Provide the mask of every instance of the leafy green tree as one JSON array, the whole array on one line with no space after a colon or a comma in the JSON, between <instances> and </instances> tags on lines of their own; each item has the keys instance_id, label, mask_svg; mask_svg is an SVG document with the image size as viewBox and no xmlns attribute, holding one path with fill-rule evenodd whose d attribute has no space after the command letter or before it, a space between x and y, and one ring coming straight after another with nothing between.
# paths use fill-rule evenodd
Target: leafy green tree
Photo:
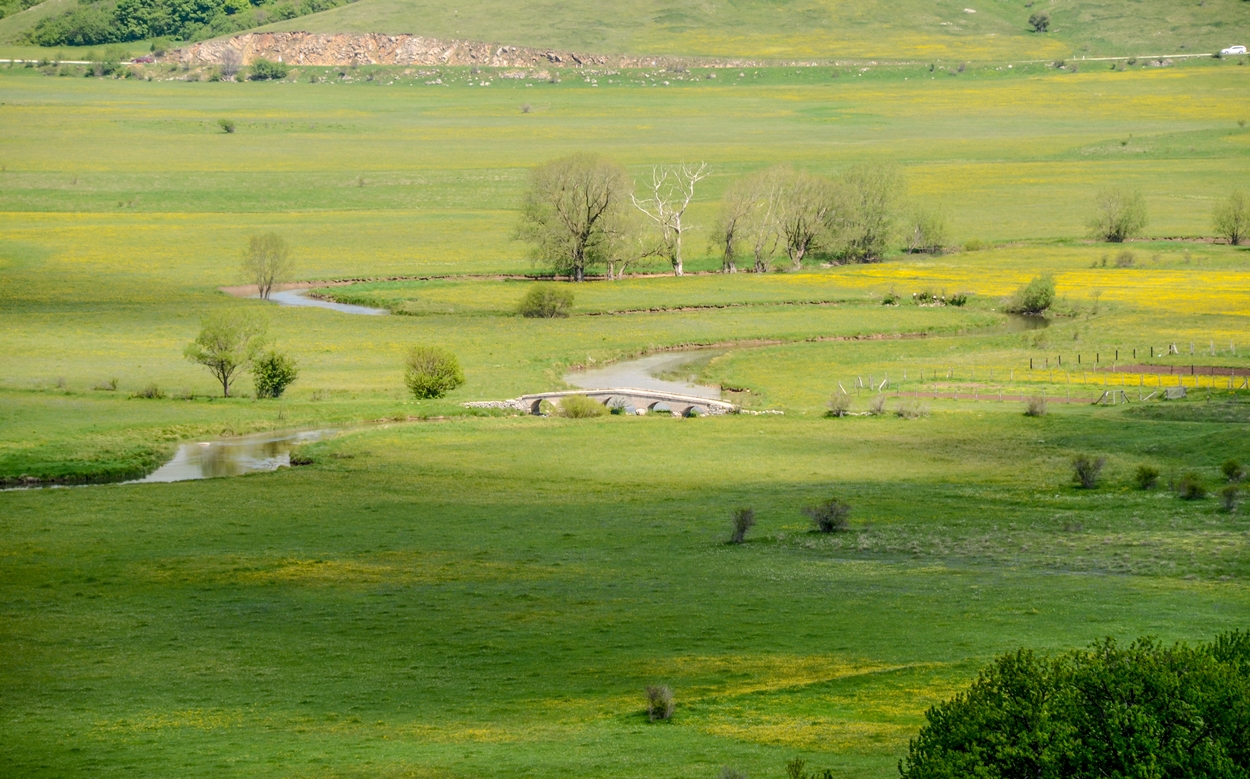
<instances>
[{"instance_id":1,"label":"leafy green tree","mask_svg":"<svg viewBox=\"0 0 1250 779\"><path fill-rule=\"evenodd\" d=\"M268 300L275 285L279 284L289 276L292 267L289 248L285 240L274 232L250 237L243 255L242 269L246 277L256 285L259 296L264 300ZM233 132L234 123L229 121L229 127L222 125L226 132Z\"/></svg>"},{"instance_id":2,"label":"leafy green tree","mask_svg":"<svg viewBox=\"0 0 1250 779\"><path fill-rule=\"evenodd\" d=\"M288 386L295 381L299 373L297 364L292 358L275 350L271 350L253 362L252 371L257 398L279 398Z\"/></svg>"},{"instance_id":3,"label":"leafy green tree","mask_svg":"<svg viewBox=\"0 0 1250 779\"><path fill-rule=\"evenodd\" d=\"M1232 245L1238 245L1250 235L1250 202L1242 191L1233 191L1227 199L1217 205L1213 214L1213 222L1217 235L1224 238Z\"/></svg>"},{"instance_id":4,"label":"leafy green tree","mask_svg":"<svg viewBox=\"0 0 1250 779\"><path fill-rule=\"evenodd\" d=\"M584 153L553 160L534 169L522 205L517 237L531 244L533 261L547 264L557 273L570 275L574 281L583 281L588 268L611 261L624 243L620 236L631 222L625 217L632 187L628 174L621 166L602 157Z\"/></svg>"},{"instance_id":5,"label":"leafy green tree","mask_svg":"<svg viewBox=\"0 0 1250 779\"><path fill-rule=\"evenodd\" d=\"M1104 777L1170 777L1241 778L1250 774L1250 633L1237 632L1220 635L1212 644L1166 646L1147 638L1123 647L1109 638L1090 647L1047 659L1024 649L1002 655L980 673L969 689L927 711L925 724L898 766L903 779L1041 777L1045 779L1100 779Z\"/></svg>"},{"instance_id":6,"label":"leafy green tree","mask_svg":"<svg viewBox=\"0 0 1250 779\"><path fill-rule=\"evenodd\" d=\"M1145 201L1140 191L1124 189L1106 189L1097 195L1095 201L1095 209L1086 224L1095 238L1109 242L1121 242L1139 234L1147 223L1148 219Z\"/></svg>"},{"instance_id":7,"label":"leafy green tree","mask_svg":"<svg viewBox=\"0 0 1250 779\"><path fill-rule=\"evenodd\" d=\"M200 334L183 351L187 359L206 367L222 386L224 397L229 397L230 386L239 373L251 365L265 344L266 325L264 321L244 311L230 310L215 314L203 320Z\"/></svg>"},{"instance_id":8,"label":"leafy green tree","mask_svg":"<svg viewBox=\"0 0 1250 779\"><path fill-rule=\"evenodd\" d=\"M1054 301L1056 293L1053 277L1047 274L1035 278L1015 292L1005 309L1010 313L1037 315L1041 314L1050 308Z\"/></svg>"},{"instance_id":9,"label":"leafy green tree","mask_svg":"<svg viewBox=\"0 0 1250 779\"><path fill-rule=\"evenodd\" d=\"M906 185L897 166L890 164L860 164L852 167L843 174L841 181L849 198L849 207L844 210L843 226L845 246L843 253L846 258L858 262L872 262L882 259L895 235L898 216L898 203Z\"/></svg>"},{"instance_id":10,"label":"leafy green tree","mask_svg":"<svg viewBox=\"0 0 1250 779\"><path fill-rule=\"evenodd\" d=\"M1032 13L1027 21L1035 33L1044 33L1048 32L1050 23L1050 17L1048 13L1044 12Z\"/></svg>"},{"instance_id":11,"label":"leafy green tree","mask_svg":"<svg viewBox=\"0 0 1250 779\"><path fill-rule=\"evenodd\" d=\"M463 371L455 355L444 349L436 347L416 346L411 349L405 360L405 383L416 398L438 398L462 385L465 380Z\"/></svg>"}]
</instances>

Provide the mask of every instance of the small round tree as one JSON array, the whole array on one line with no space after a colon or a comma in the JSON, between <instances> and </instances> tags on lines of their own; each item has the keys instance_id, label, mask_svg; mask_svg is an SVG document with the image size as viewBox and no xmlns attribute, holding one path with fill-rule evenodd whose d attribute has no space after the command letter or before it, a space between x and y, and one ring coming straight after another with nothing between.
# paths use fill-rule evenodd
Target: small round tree
<instances>
[{"instance_id":1,"label":"small round tree","mask_svg":"<svg viewBox=\"0 0 1250 779\"><path fill-rule=\"evenodd\" d=\"M416 346L411 349L405 360L405 383L416 398L438 398L462 385L465 381L464 373L455 355L444 349L436 347Z\"/></svg>"},{"instance_id":2,"label":"small round tree","mask_svg":"<svg viewBox=\"0 0 1250 779\"><path fill-rule=\"evenodd\" d=\"M571 290L547 284L535 284L530 287L518 306L518 312L521 316L529 318L553 318L568 317L568 309L572 306L574 296Z\"/></svg>"},{"instance_id":3,"label":"small round tree","mask_svg":"<svg viewBox=\"0 0 1250 779\"><path fill-rule=\"evenodd\" d=\"M1233 191L1226 200L1216 206L1213 215L1213 222L1217 235L1224 238L1232 245L1237 246L1250 235L1250 202L1242 191Z\"/></svg>"},{"instance_id":4,"label":"small round tree","mask_svg":"<svg viewBox=\"0 0 1250 779\"><path fill-rule=\"evenodd\" d=\"M299 371L295 360L275 350L271 350L252 364L252 371L257 398L279 398L284 391L298 376Z\"/></svg>"},{"instance_id":5,"label":"small round tree","mask_svg":"<svg viewBox=\"0 0 1250 779\"><path fill-rule=\"evenodd\" d=\"M1031 14L1028 20L1028 23L1035 33L1045 33L1049 31L1050 18L1049 14L1045 12Z\"/></svg>"},{"instance_id":6,"label":"small round tree","mask_svg":"<svg viewBox=\"0 0 1250 779\"><path fill-rule=\"evenodd\" d=\"M1096 198L1094 211L1087 223L1093 237L1109 242L1121 242L1139 234L1148 222L1145 200L1140 191L1124 189L1108 189L1099 193Z\"/></svg>"},{"instance_id":7,"label":"small round tree","mask_svg":"<svg viewBox=\"0 0 1250 779\"><path fill-rule=\"evenodd\" d=\"M1034 278L1026 285L1018 289L1005 309L1008 313L1014 313L1032 315L1040 315L1049 309L1053 303L1056 295L1055 285L1052 277L1048 275L1042 275Z\"/></svg>"}]
</instances>

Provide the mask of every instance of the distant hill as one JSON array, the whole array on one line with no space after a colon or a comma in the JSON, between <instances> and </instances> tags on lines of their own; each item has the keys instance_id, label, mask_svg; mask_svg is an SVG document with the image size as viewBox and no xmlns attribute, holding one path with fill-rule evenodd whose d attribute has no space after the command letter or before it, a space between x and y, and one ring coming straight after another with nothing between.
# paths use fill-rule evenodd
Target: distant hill
<instances>
[{"instance_id":1,"label":"distant hill","mask_svg":"<svg viewBox=\"0 0 1250 779\"><path fill-rule=\"evenodd\" d=\"M888 59L931 60L1042 59L1087 55L1166 54L1213 51L1235 43L1250 43L1250 0L876 0L477 0L471 4L436 0L202 0L194 5L174 0L94 0L51 15L32 10L5 20L0 36L12 42L26 35L45 45L92 44L165 35L202 39L247 29L275 31L410 33L425 36L608 54L640 54L789 59ZM1028 21L1031 14L1048 14L1049 32L1032 32ZM14 25L20 15L32 20L28 26Z\"/></svg>"}]
</instances>

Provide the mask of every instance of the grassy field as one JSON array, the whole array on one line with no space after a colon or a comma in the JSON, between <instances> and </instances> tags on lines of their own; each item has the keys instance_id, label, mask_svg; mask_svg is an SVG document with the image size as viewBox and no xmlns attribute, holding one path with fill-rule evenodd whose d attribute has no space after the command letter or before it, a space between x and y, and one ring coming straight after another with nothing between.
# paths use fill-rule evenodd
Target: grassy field
<instances>
[{"instance_id":1,"label":"grassy field","mask_svg":"<svg viewBox=\"0 0 1250 779\"><path fill-rule=\"evenodd\" d=\"M342 427L348 432L305 449L314 464L264 475L173 484L108 485L0 492L0 774L19 776L713 777L725 763L770 778L795 754L845 777L889 777L928 706L958 691L992 654L1023 645L1059 651L1105 636L1198 640L1247 624L1247 520L1212 500L1180 501L1165 485L1192 471L1214 490L1225 459L1250 460L1250 394L1187 376L1189 401L1109 407L1058 403L1036 420L997 393L1084 397L1150 377L1088 369L1179 346L1155 365L1250 368L1250 253L1207 241L1211 205L1248 168L1244 65L1210 61L1132 70L977 67L957 75L921 67L744 71L741 80L633 72L547 85L444 69L442 86L397 69L307 70L286 84L46 78L35 69L0 68L0 478L99 479L147 472L180 442L268 429ZM781 160L828 173L860 160L898 159L907 174L909 201L946 208L956 243L980 239L988 249L790 273L637 278L579 285L569 319L534 321L510 315L536 272L510 234L528 166L573 149L603 151L643 175L653 163L706 158L717 171L691 210L705 227L731 178ZM560 387L566 370L681 345L720 345L692 370L729 388L747 410L780 409L785 415L567 420L468 412L461 403ZM204 314L231 307L264 314L276 343L299 360L303 374L282 401L212 398L212 380L180 357ZM270 229L292 241L300 280L358 279L320 293L394 310L383 318L289 308L228 296L247 235ZM907 392L979 393L978 401L924 398L928 416L822 417L836 384L888 377ZM1148 239L1110 247L1083 239L1084 214L1100 186L1141 186L1152 213ZM402 391L400 356L413 343L443 344L460 355L469 381L443 401L414 401ZM1061 300L1046 329L1017 330L1002 312L1003 297L1038 273L1053 273ZM800 509L834 494L854 505L850 533L812 534ZM650 725L643 712L643 685L671 683L679 705L673 723ZM1069 462L1079 453L1108 458L1101 489L1073 488ZM727 546L729 511L749 504L760 517L747 545ZM913 306L912 293L970 292L966 307ZM693 270L717 267L703 232L690 245ZM1144 492L1131 483L1139 465L1158 468L1164 486ZM172 397L146 401L129 395L154 382ZM214 129L223 116L239 122L233 136Z\"/></svg>"}]
</instances>

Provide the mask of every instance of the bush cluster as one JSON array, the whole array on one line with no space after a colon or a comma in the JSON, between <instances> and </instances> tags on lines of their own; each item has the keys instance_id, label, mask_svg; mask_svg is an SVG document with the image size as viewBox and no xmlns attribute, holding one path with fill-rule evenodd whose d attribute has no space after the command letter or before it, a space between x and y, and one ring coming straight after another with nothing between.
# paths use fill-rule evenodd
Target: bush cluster
<instances>
[{"instance_id":1,"label":"bush cluster","mask_svg":"<svg viewBox=\"0 0 1250 779\"><path fill-rule=\"evenodd\" d=\"M1039 776L1084 779L1113 776L1204 777L1242 777L1250 767L1245 725L1250 714L1250 633L1234 632L1220 635L1210 644L1167 646L1145 637L1125 647L1111 639L1054 657L1041 657L1024 648L1002 655L982 671L967 690L927 711L925 723L899 766L902 778Z\"/></svg>"},{"instance_id":2,"label":"bush cluster","mask_svg":"<svg viewBox=\"0 0 1250 779\"><path fill-rule=\"evenodd\" d=\"M569 289L546 283L532 285L519 303L517 311L521 316L529 318L552 318L567 317L574 300L573 292Z\"/></svg>"},{"instance_id":3,"label":"bush cluster","mask_svg":"<svg viewBox=\"0 0 1250 779\"><path fill-rule=\"evenodd\" d=\"M411 349L405 360L405 383L415 397L424 399L440 397L464 384L465 378L463 371L455 355L444 349L436 347L416 346Z\"/></svg>"},{"instance_id":4,"label":"bush cluster","mask_svg":"<svg viewBox=\"0 0 1250 779\"><path fill-rule=\"evenodd\" d=\"M607 415L609 411L605 405L585 395L569 395L561 398L557 411L559 416L574 419L594 418Z\"/></svg>"},{"instance_id":5,"label":"bush cluster","mask_svg":"<svg viewBox=\"0 0 1250 779\"><path fill-rule=\"evenodd\" d=\"M1005 308L1006 312L1029 315L1040 315L1047 311L1054 303L1056 292L1053 278L1047 274L1035 278L1016 291Z\"/></svg>"},{"instance_id":6,"label":"bush cluster","mask_svg":"<svg viewBox=\"0 0 1250 779\"><path fill-rule=\"evenodd\" d=\"M821 503L803 508L803 514L811 520L814 527L819 533L832 533L846 531L849 527L849 518L852 507L846 502L836 498L830 498Z\"/></svg>"}]
</instances>

